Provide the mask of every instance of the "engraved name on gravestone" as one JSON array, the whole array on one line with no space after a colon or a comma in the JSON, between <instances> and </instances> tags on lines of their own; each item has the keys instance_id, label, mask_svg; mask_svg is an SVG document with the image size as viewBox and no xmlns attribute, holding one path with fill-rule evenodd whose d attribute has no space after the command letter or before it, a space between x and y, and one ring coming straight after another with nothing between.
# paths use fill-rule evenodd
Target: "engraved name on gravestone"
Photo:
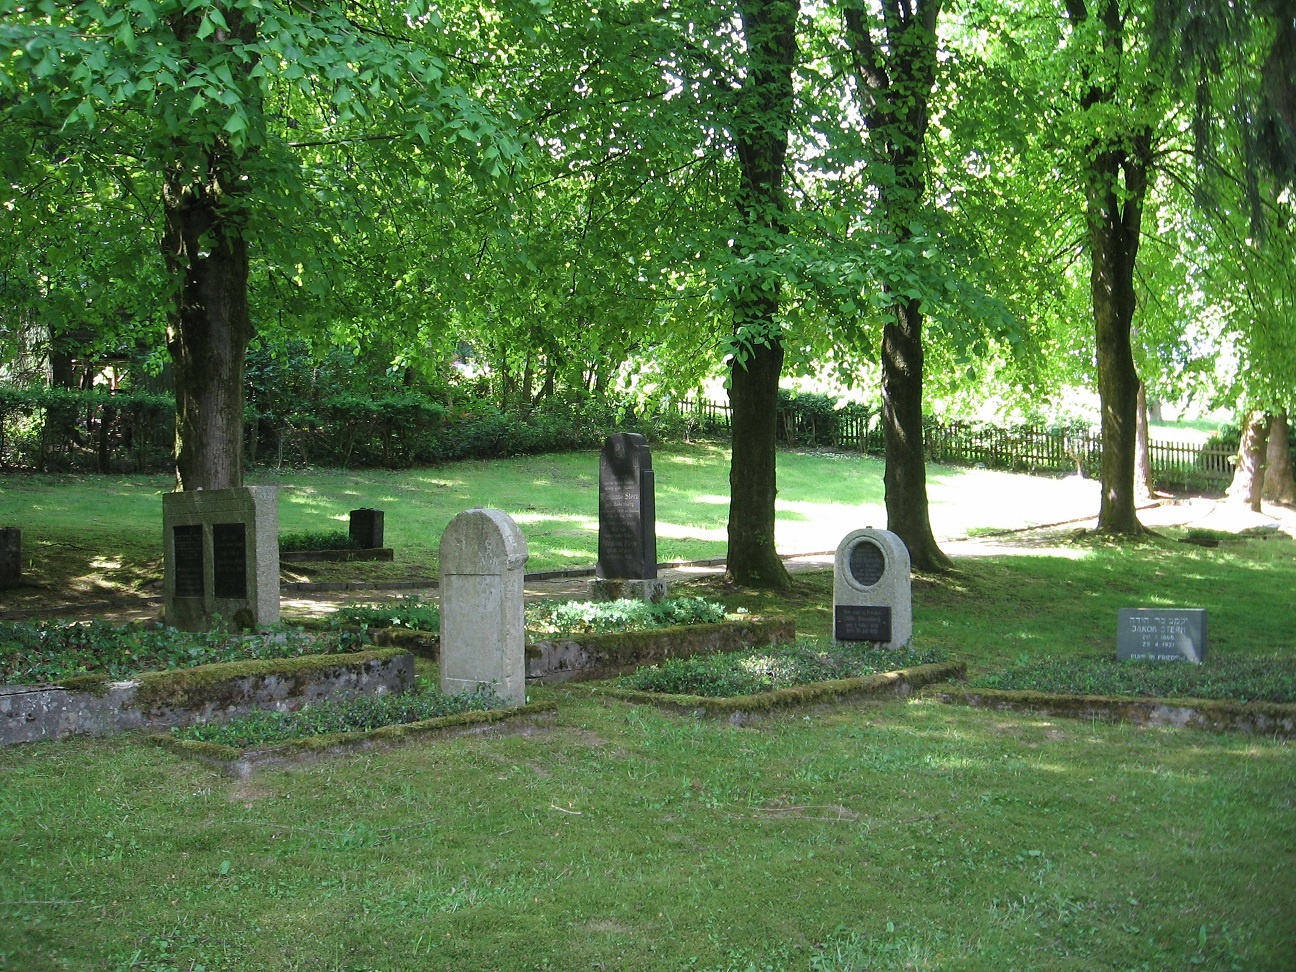
<instances>
[{"instance_id":1,"label":"engraved name on gravestone","mask_svg":"<svg viewBox=\"0 0 1296 972\"><path fill-rule=\"evenodd\" d=\"M277 490L272 485L218 490L196 490L167 494L163 497L165 618L169 625L186 630L206 630L217 614L240 627L248 628L279 621L279 580Z\"/></svg>"},{"instance_id":2,"label":"engraved name on gravestone","mask_svg":"<svg viewBox=\"0 0 1296 972\"><path fill-rule=\"evenodd\" d=\"M912 602L909 553L902 540L893 532L868 528L851 532L841 542L836 550L834 585L834 640L841 642L875 642L891 647L905 646L912 636Z\"/></svg>"},{"instance_id":3,"label":"engraved name on gravestone","mask_svg":"<svg viewBox=\"0 0 1296 972\"><path fill-rule=\"evenodd\" d=\"M1201 665L1205 661L1207 652L1207 615L1205 609L1118 609L1117 648L1118 660L1187 661Z\"/></svg>"},{"instance_id":4,"label":"engraved name on gravestone","mask_svg":"<svg viewBox=\"0 0 1296 972\"><path fill-rule=\"evenodd\" d=\"M510 705L524 705L526 689L525 667L524 570L528 555L526 542L515 522L502 511L479 508L461 513L449 523L440 541L440 688L447 694L472 693L484 685L492 686L499 697Z\"/></svg>"},{"instance_id":5,"label":"engraved name on gravestone","mask_svg":"<svg viewBox=\"0 0 1296 972\"><path fill-rule=\"evenodd\" d=\"M619 433L606 437L600 456L599 499L599 546L596 576L600 578L635 579L652 579L657 577L655 525L655 485L650 452L645 436L635 433Z\"/></svg>"}]
</instances>

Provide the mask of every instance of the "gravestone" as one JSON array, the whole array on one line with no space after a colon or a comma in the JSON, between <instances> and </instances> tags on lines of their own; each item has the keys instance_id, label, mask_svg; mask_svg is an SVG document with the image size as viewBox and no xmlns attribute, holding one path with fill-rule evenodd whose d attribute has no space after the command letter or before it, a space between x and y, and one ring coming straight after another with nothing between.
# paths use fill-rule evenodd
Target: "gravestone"
<instances>
[{"instance_id":1,"label":"gravestone","mask_svg":"<svg viewBox=\"0 0 1296 972\"><path fill-rule=\"evenodd\" d=\"M163 498L164 540L164 595L166 624L185 630L198 631L207 629L216 613L241 628L252 628L279 621L279 573L277 489L274 485L216 490L195 490L166 494Z\"/></svg>"},{"instance_id":2,"label":"gravestone","mask_svg":"<svg viewBox=\"0 0 1296 972\"><path fill-rule=\"evenodd\" d=\"M490 684L501 699L512 706L526 704L524 603L523 596L524 570L528 555L525 538L514 521L502 511L479 508L461 513L449 523L440 541L440 687L447 695L471 692Z\"/></svg>"},{"instance_id":3,"label":"gravestone","mask_svg":"<svg viewBox=\"0 0 1296 972\"><path fill-rule=\"evenodd\" d=\"M384 511L375 509L362 508L350 511L349 518L349 536L361 549L375 549L384 547Z\"/></svg>"},{"instance_id":4,"label":"gravestone","mask_svg":"<svg viewBox=\"0 0 1296 972\"><path fill-rule=\"evenodd\" d=\"M889 531L867 528L850 532L838 546L835 559L834 595L834 640L838 642L874 642L889 647L902 647L910 641L912 634L911 562L907 548L899 536Z\"/></svg>"},{"instance_id":5,"label":"gravestone","mask_svg":"<svg viewBox=\"0 0 1296 972\"><path fill-rule=\"evenodd\" d=\"M21 547L21 529L14 527L2 527L0 531L0 589L16 586L21 583L22 564Z\"/></svg>"},{"instance_id":6,"label":"gravestone","mask_svg":"<svg viewBox=\"0 0 1296 972\"><path fill-rule=\"evenodd\" d=\"M1201 665L1205 661L1207 650L1207 618L1205 609L1118 609L1117 649L1118 660L1187 661Z\"/></svg>"},{"instance_id":7,"label":"gravestone","mask_svg":"<svg viewBox=\"0 0 1296 972\"><path fill-rule=\"evenodd\" d=\"M607 598L627 597L658 601L665 597L667 586L658 576L655 528L655 482L650 451L644 436L636 433L617 433L607 437L600 454L599 481L599 548L593 592L596 597Z\"/></svg>"}]
</instances>

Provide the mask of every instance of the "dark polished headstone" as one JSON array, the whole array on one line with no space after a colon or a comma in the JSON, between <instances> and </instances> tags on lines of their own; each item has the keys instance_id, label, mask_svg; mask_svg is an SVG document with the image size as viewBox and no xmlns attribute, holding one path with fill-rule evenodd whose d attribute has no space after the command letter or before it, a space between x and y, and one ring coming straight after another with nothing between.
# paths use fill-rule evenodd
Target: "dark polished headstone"
<instances>
[{"instance_id":1,"label":"dark polished headstone","mask_svg":"<svg viewBox=\"0 0 1296 972\"><path fill-rule=\"evenodd\" d=\"M203 527L199 524L172 527L172 546L174 570L174 596L183 598L204 596L204 558Z\"/></svg>"},{"instance_id":2,"label":"dark polished headstone","mask_svg":"<svg viewBox=\"0 0 1296 972\"><path fill-rule=\"evenodd\" d=\"M18 585L21 581L22 564L21 545L21 529L14 527L0 528L0 589Z\"/></svg>"},{"instance_id":3,"label":"dark polished headstone","mask_svg":"<svg viewBox=\"0 0 1296 972\"><path fill-rule=\"evenodd\" d=\"M1207 615L1205 609L1166 609L1118 609L1117 654L1118 660L1168 661L1186 661L1201 665L1207 658Z\"/></svg>"},{"instance_id":4,"label":"dark polished headstone","mask_svg":"<svg viewBox=\"0 0 1296 972\"><path fill-rule=\"evenodd\" d=\"M657 577L655 522L655 485L650 452L645 436L635 433L617 433L606 438L600 458L599 503L599 553L596 576L600 578L633 579L652 579Z\"/></svg>"},{"instance_id":5,"label":"dark polished headstone","mask_svg":"<svg viewBox=\"0 0 1296 972\"><path fill-rule=\"evenodd\" d=\"M384 547L384 511L376 509L362 508L350 511L349 518L349 537L361 549L376 549Z\"/></svg>"},{"instance_id":6,"label":"dark polished headstone","mask_svg":"<svg viewBox=\"0 0 1296 972\"><path fill-rule=\"evenodd\" d=\"M215 597L224 599L243 598L247 597L247 559L246 528L244 523L227 523L212 525L213 585Z\"/></svg>"}]
</instances>

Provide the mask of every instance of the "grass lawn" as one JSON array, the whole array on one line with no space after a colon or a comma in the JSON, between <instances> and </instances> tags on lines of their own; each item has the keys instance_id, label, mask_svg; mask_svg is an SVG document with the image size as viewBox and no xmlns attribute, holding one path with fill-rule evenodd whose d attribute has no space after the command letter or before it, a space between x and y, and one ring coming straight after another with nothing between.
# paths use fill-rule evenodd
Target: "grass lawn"
<instances>
[{"instance_id":1,"label":"grass lawn","mask_svg":"<svg viewBox=\"0 0 1296 972\"><path fill-rule=\"evenodd\" d=\"M874 968L992 972L1004 970L1290 970L1296 945L1296 746L1271 739L1102 724L897 699L784 716L741 728L612 701L576 685L534 688L533 700L558 704L558 727L527 736L467 737L345 757L237 781L132 738L76 739L0 750L0 970L416 972L427 970L645 970L842 972ZM1025 555L962 560L955 575L915 578L915 644L967 661L973 674L1031 659L1114 652L1116 609L1129 606L1199 606L1210 611L1210 656L1292 657L1296 542L1262 539L1207 549L1156 538L1125 545L1077 539ZM284 518L375 504L408 519L424 504L385 502L401 485L442 496L445 515L476 502L549 504L533 511L570 528L554 511L593 501L593 474L571 456L355 479L387 483L388 493L340 491L348 474L318 474L311 504L284 497ZM868 519L881 494L875 462L786 453L784 488L783 524L822 508L834 537ZM790 596L750 594L711 581L684 589L757 610L794 612L802 634L827 635L832 587L827 573L798 577ZM660 510L672 456L699 478L661 512L662 520L705 530L723 463L710 446L657 451ZM995 526L970 498L977 483L1011 483L949 471L936 522ZM132 521L96 525L96 557L128 548ZM555 496L519 485L518 465L550 463ZM79 527L68 496L39 514L75 539ZM115 481L140 495L139 523L156 521L157 488ZM85 491L81 534L97 509L80 483L47 496ZM1024 516L1025 502L999 516Z\"/></svg>"},{"instance_id":2,"label":"grass lawn","mask_svg":"<svg viewBox=\"0 0 1296 972\"><path fill-rule=\"evenodd\" d=\"M418 470L256 472L248 483L280 485L280 529L287 533L345 528L348 510L364 506L384 509L386 542L396 549L396 562L349 565L315 564L284 568L287 579L436 578L438 542L446 524L457 512L479 505L505 510L518 522L528 541L530 571L593 565L597 555L597 453L587 452L455 464ZM165 476L44 476L0 475L0 523L21 527L28 578L47 587L82 592L137 588L161 577L161 495L173 482ZM859 526L884 524L881 461L866 456L784 450L779 457L778 545L784 553L832 550L845 532ZM1055 521L1096 512L1099 498L1093 482L1040 478L974 469L932 467L929 478L933 525L941 537ZM661 560L690 560L724 556L728 508L728 449L715 444L695 443L655 448L658 553ZM0 593L0 610L20 595Z\"/></svg>"}]
</instances>

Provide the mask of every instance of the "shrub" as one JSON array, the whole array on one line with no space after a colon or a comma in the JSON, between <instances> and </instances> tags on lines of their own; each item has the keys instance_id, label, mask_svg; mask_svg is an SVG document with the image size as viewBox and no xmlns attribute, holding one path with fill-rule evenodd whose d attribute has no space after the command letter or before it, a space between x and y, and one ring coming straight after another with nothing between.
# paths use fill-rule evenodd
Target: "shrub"
<instances>
[{"instance_id":1,"label":"shrub","mask_svg":"<svg viewBox=\"0 0 1296 972\"><path fill-rule=\"evenodd\" d=\"M363 604L342 606L331 619L331 627L350 626L358 625L371 628L400 627L434 633L440 630L440 612L438 602L425 600L417 595L409 595L400 599L382 604Z\"/></svg>"},{"instance_id":2,"label":"shrub","mask_svg":"<svg viewBox=\"0 0 1296 972\"><path fill-rule=\"evenodd\" d=\"M668 660L659 665L642 668L618 680L618 687L659 693L724 698L756 694L783 688L829 680L856 677L943 661L944 653L937 650L918 651L908 647L900 649L882 648L867 644L824 645L812 639L802 639L792 644L758 648L747 651Z\"/></svg>"},{"instance_id":3,"label":"shrub","mask_svg":"<svg viewBox=\"0 0 1296 972\"><path fill-rule=\"evenodd\" d=\"M373 730L384 726L405 724L472 711L482 711L501 707L502 703L488 687L473 693L447 695L421 684L413 691L402 695L393 694L314 703L294 712L258 711L221 723L171 728L174 737L224 745L239 749L291 739L332 733Z\"/></svg>"},{"instance_id":4,"label":"shrub","mask_svg":"<svg viewBox=\"0 0 1296 972\"><path fill-rule=\"evenodd\" d=\"M1079 656L1070 658L1033 662L1028 660L1002 673L980 676L969 683L971 687L1077 695L1097 695L1163 698L1192 698L1283 703L1296 703L1296 658L1275 656L1238 658L1211 657L1201 666L1185 662L1119 661L1107 657Z\"/></svg>"},{"instance_id":5,"label":"shrub","mask_svg":"<svg viewBox=\"0 0 1296 972\"><path fill-rule=\"evenodd\" d=\"M184 632L173 628L95 621L84 623L54 621L50 622L0 622L0 683L26 684L55 682L77 675L102 674L121 679L141 671L174 669L228 661L282 658L360 650L364 645L364 636L349 632L333 632L321 636L309 635L300 629L276 626L264 632L249 635L233 631L220 624L208 632Z\"/></svg>"},{"instance_id":6,"label":"shrub","mask_svg":"<svg viewBox=\"0 0 1296 972\"><path fill-rule=\"evenodd\" d=\"M527 629L534 634L573 634L639 630L688 624L717 623L725 619L725 610L722 605L697 597L674 597L655 604L647 601L623 599L606 602L544 602L530 606L527 611Z\"/></svg>"},{"instance_id":7,"label":"shrub","mask_svg":"<svg viewBox=\"0 0 1296 972\"><path fill-rule=\"evenodd\" d=\"M301 551L358 549L360 545L350 535L347 530L285 532L280 534L278 543L280 551L286 552Z\"/></svg>"}]
</instances>

